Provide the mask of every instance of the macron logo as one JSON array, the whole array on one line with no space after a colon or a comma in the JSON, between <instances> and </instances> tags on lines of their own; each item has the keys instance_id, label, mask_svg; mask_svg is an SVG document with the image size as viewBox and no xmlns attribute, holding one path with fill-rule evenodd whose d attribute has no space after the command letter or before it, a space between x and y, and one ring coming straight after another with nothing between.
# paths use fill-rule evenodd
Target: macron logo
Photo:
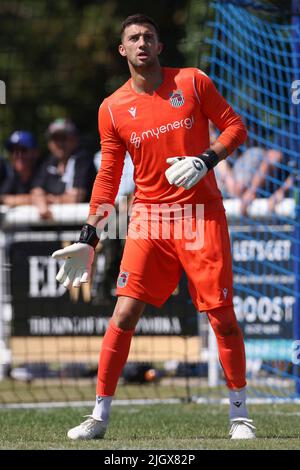
<instances>
[{"instance_id":1,"label":"macron logo","mask_svg":"<svg viewBox=\"0 0 300 470\"><path fill-rule=\"evenodd\" d=\"M223 289L223 293L225 300L227 298L228 290L229 289L225 288Z\"/></svg>"},{"instance_id":2,"label":"macron logo","mask_svg":"<svg viewBox=\"0 0 300 470\"><path fill-rule=\"evenodd\" d=\"M242 405L242 402L237 401L232 403L238 408Z\"/></svg>"},{"instance_id":3,"label":"macron logo","mask_svg":"<svg viewBox=\"0 0 300 470\"><path fill-rule=\"evenodd\" d=\"M134 119L136 116L136 107L132 107L128 109L129 112Z\"/></svg>"}]
</instances>

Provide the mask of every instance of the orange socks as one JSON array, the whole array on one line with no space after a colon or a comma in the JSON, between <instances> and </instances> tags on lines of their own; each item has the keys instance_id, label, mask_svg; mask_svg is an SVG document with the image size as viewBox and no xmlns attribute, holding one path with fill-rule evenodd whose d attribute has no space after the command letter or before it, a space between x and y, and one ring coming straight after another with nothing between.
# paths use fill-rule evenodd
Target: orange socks
<instances>
[{"instance_id":1,"label":"orange socks","mask_svg":"<svg viewBox=\"0 0 300 470\"><path fill-rule=\"evenodd\" d=\"M216 336L218 347L220 361L226 378L227 386L231 389L242 389L246 384L246 365L244 344L243 337L234 312L233 307L222 307L207 312L208 318ZM128 357L132 337L135 330L123 330L117 327L111 319L103 340L100 355L98 369L98 377L96 395L100 397L113 396L115 392L120 375Z\"/></svg>"},{"instance_id":2,"label":"orange socks","mask_svg":"<svg viewBox=\"0 0 300 470\"><path fill-rule=\"evenodd\" d=\"M246 384L246 364L244 342L241 330L237 322L233 307L221 307L207 312L208 318L216 336L218 347L220 363L221 363L225 376L227 385L230 389L242 389Z\"/></svg>"},{"instance_id":3,"label":"orange socks","mask_svg":"<svg viewBox=\"0 0 300 470\"><path fill-rule=\"evenodd\" d=\"M123 330L117 327L111 319L107 330L103 339L99 360L98 369L98 376L96 394L98 397L113 396L115 392L119 378L128 356L132 337L135 330Z\"/></svg>"}]
</instances>

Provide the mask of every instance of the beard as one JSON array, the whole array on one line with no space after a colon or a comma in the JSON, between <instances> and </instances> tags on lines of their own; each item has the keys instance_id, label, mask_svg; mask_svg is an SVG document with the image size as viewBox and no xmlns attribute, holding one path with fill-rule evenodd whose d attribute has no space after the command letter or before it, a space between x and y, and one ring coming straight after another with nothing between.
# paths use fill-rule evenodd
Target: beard
<instances>
[{"instance_id":1,"label":"beard","mask_svg":"<svg viewBox=\"0 0 300 470\"><path fill-rule=\"evenodd\" d=\"M142 61L137 58L131 59L130 60L128 59L129 64L131 64L134 68L141 69L149 68L153 66L157 61L157 58L155 57L148 57L146 60Z\"/></svg>"}]
</instances>

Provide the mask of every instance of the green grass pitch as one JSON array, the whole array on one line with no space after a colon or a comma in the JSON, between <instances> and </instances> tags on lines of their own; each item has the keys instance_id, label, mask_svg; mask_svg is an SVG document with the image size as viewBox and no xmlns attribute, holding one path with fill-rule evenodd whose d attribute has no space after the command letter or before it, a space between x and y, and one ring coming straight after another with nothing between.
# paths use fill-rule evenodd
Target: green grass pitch
<instances>
[{"instance_id":1,"label":"green grass pitch","mask_svg":"<svg viewBox=\"0 0 300 470\"><path fill-rule=\"evenodd\" d=\"M228 407L223 405L199 405L190 403L174 405L147 405L117 406L113 407L109 429L105 439L87 442L72 442L65 436L68 429L80 423L82 416L90 413L91 409L81 408L75 408L24 410L0 410L0 449L75 449L103 449L107 450L122 449L235 449L300 449L300 427L299 422L300 406L292 404L274 405L253 405L248 408L257 428L257 439L252 441L230 441L228 437Z\"/></svg>"}]
</instances>

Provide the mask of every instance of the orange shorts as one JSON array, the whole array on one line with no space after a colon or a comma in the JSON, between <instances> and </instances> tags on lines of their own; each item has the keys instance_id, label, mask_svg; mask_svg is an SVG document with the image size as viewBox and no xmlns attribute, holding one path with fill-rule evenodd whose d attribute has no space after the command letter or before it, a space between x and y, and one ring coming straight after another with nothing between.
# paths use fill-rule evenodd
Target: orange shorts
<instances>
[{"instance_id":1,"label":"orange shorts","mask_svg":"<svg viewBox=\"0 0 300 470\"><path fill-rule=\"evenodd\" d=\"M169 297L173 293L179 282L182 272L185 271L188 279L188 285L192 300L198 311L207 311L223 306L233 306L233 298L232 263L229 234L225 212L221 210L208 215L200 222L194 218L190 219L191 228L195 231L197 223L202 225L203 243L193 243L190 237L186 238L184 232L180 239L175 234L175 221L171 222L170 237L166 238L159 235L156 239L152 237L138 238L130 236L130 225L124 249L117 285L117 295L132 297L155 306L160 307Z\"/></svg>"}]
</instances>

